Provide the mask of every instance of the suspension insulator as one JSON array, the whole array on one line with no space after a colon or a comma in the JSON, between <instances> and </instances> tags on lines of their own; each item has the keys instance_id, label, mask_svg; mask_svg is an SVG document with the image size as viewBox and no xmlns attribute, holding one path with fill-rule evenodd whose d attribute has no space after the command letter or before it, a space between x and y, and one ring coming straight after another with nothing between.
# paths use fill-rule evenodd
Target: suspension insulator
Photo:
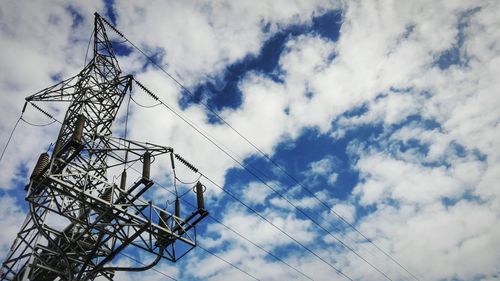
<instances>
[{"instance_id":1,"label":"suspension insulator","mask_svg":"<svg viewBox=\"0 0 500 281\"><path fill-rule=\"evenodd\" d=\"M176 197L175 204L175 214L176 218L175 227L177 228L177 232L180 233L182 232L181 224L179 220L180 220L180 201L178 197Z\"/></svg>"},{"instance_id":2,"label":"suspension insulator","mask_svg":"<svg viewBox=\"0 0 500 281\"><path fill-rule=\"evenodd\" d=\"M124 191L126 190L127 174L125 170L124 170L121 175L120 184L120 188L123 192Z\"/></svg>"},{"instance_id":3,"label":"suspension insulator","mask_svg":"<svg viewBox=\"0 0 500 281\"><path fill-rule=\"evenodd\" d=\"M198 170L195 166L190 163L185 159L179 155L177 154L175 154L175 158L177 159L183 164L197 174Z\"/></svg>"},{"instance_id":4,"label":"suspension insulator","mask_svg":"<svg viewBox=\"0 0 500 281\"><path fill-rule=\"evenodd\" d=\"M151 153L149 152L145 152L143 155L143 170L142 175L143 179L150 180L150 175L151 157Z\"/></svg>"},{"instance_id":5,"label":"suspension insulator","mask_svg":"<svg viewBox=\"0 0 500 281\"><path fill-rule=\"evenodd\" d=\"M161 212L160 213L160 218L159 223L158 223L160 227L167 228L168 224L167 225L168 219L169 217L167 213Z\"/></svg>"},{"instance_id":6,"label":"suspension insulator","mask_svg":"<svg viewBox=\"0 0 500 281\"><path fill-rule=\"evenodd\" d=\"M178 197L177 197L175 201L175 216L178 218L180 218L180 201Z\"/></svg>"},{"instance_id":7,"label":"suspension insulator","mask_svg":"<svg viewBox=\"0 0 500 281\"><path fill-rule=\"evenodd\" d=\"M196 189L197 201L198 209L205 209L204 206L203 189L203 185L198 181L196 185Z\"/></svg>"},{"instance_id":8,"label":"suspension insulator","mask_svg":"<svg viewBox=\"0 0 500 281\"><path fill-rule=\"evenodd\" d=\"M109 203L113 203L111 202L112 198L112 188L110 187L106 187L102 193L99 197L105 201Z\"/></svg>"},{"instance_id":9,"label":"suspension insulator","mask_svg":"<svg viewBox=\"0 0 500 281\"><path fill-rule=\"evenodd\" d=\"M83 134L84 127L85 121L85 116L84 116L80 114L80 115L77 116L77 119L75 123L75 129L74 129L72 137L73 141L78 142L76 143L81 143L82 138Z\"/></svg>"},{"instance_id":10,"label":"suspension insulator","mask_svg":"<svg viewBox=\"0 0 500 281\"><path fill-rule=\"evenodd\" d=\"M173 153L170 153L170 157L172 169L176 170L175 169L175 165Z\"/></svg>"},{"instance_id":11,"label":"suspension insulator","mask_svg":"<svg viewBox=\"0 0 500 281\"><path fill-rule=\"evenodd\" d=\"M112 203L112 194L113 188L116 188L116 186L112 187L106 187L99 197L100 198L108 203ZM97 212L101 215L103 215L102 219L104 222L108 222L112 221L113 217L113 213L106 207L101 208Z\"/></svg>"},{"instance_id":12,"label":"suspension insulator","mask_svg":"<svg viewBox=\"0 0 500 281\"><path fill-rule=\"evenodd\" d=\"M43 152L39 157L34 168L32 173L30 177L30 180L36 177L41 176L42 172L49 166L50 160L48 153Z\"/></svg>"}]
</instances>

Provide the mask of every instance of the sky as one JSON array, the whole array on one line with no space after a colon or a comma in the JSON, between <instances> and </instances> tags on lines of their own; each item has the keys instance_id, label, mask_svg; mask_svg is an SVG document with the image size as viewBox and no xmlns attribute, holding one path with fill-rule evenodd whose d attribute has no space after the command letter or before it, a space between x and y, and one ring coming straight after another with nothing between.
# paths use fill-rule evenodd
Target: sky
<instances>
[{"instance_id":1,"label":"sky","mask_svg":"<svg viewBox=\"0 0 500 281\"><path fill-rule=\"evenodd\" d=\"M239 202L205 179L206 208L214 219L206 217L197 228L198 246L175 264L165 260L154 268L178 280L349 280L413 280L465 280L500 280L500 111L500 1L348 1L302 0L253 1L249 0L179 1L52 1L0 1L0 148L4 148L26 97L79 72L88 60L86 52L93 26L94 11L100 13L181 84L183 88L131 46L109 31L123 73L132 75L203 132L209 140L137 88L132 91L127 134L129 138L170 146L216 183L238 198ZM23 188L39 154L48 149L58 134L59 123L39 127L20 122L0 164L0 259L5 256L28 211ZM154 162L152 173L158 185L146 196L160 205L173 201L169 158ZM144 273L119 273L115 280L169 280L152 269ZM29 105L23 119L38 126L52 121ZM62 121L65 107L58 103L38 103L43 108ZM124 134L126 111L123 105L113 128L117 136ZM198 177L181 167L178 176L189 183ZM146 263L153 257L132 250L129 254ZM134 265L134 261L119 255L113 263ZM191 187L179 185L183 192Z\"/></svg>"}]
</instances>

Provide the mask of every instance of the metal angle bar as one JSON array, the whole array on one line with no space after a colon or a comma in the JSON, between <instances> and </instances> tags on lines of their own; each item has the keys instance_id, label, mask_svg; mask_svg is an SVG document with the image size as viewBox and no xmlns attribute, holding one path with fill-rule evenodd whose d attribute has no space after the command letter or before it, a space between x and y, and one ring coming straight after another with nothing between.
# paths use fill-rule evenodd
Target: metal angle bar
<instances>
[{"instance_id":1,"label":"metal angle bar","mask_svg":"<svg viewBox=\"0 0 500 281\"><path fill-rule=\"evenodd\" d=\"M168 230L153 223L149 221L147 217L146 218L135 215L137 214L132 214L122 209L111 206L116 212L116 214L121 213L139 222L137 223L140 224L147 225L149 224L156 229L163 231L168 231ZM79 192L81 196L82 195L88 198L102 203L106 203L105 201L97 197L93 197L93 196L83 192ZM53 180L57 182L61 185L68 187L66 182L63 181L56 178L52 178ZM179 239L183 239L183 238L174 233L169 233L169 234L174 236ZM153 208L157 208L158 209L159 208L153 205ZM75 195L69 194L69 196L73 196ZM56 189L60 189L58 188L56 187Z\"/></svg>"}]
</instances>

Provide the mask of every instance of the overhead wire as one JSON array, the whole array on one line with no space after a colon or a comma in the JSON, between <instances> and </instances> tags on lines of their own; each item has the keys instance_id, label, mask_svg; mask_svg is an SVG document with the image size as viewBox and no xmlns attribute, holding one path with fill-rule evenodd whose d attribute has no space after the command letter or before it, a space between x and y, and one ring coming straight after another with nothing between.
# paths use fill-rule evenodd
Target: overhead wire
<instances>
[{"instance_id":1,"label":"overhead wire","mask_svg":"<svg viewBox=\"0 0 500 281\"><path fill-rule=\"evenodd\" d=\"M179 280L175 278L153 267L153 268L150 269L172 280L177 281ZM124 256L144 266L146 265L146 264L122 252L119 254Z\"/></svg>"},{"instance_id":2,"label":"overhead wire","mask_svg":"<svg viewBox=\"0 0 500 281\"><path fill-rule=\"evenodd\" d=\"M311 277L296 268L290 264L274 254L267 250L261 246L255 243L237 231L231 228L218 219L213 216L209 215L210 219L211 219L215 222L221 225L228 230L238 236L267 254L285 265L309 280L314 281Z\"/></svg>"},{"instance_id":3,"label":"overhead wire","mask_svg":"<svg viewBox=\"0 0 500 281\"><path fill-rule=\"evenodd\" d=\"M158 103L153 105L145 105L141 104L138 102L133 98L130 99L134 102L134 103L140 107L145 108L153 108L158 106L162 103Z\"/></svg>"},{"instance_id":4,"label":"overhead wire","mask_svg":"<svg viewBox=\"0 0 500 281\"><path fill-rule=\"evenodd\" d=\"M125 120L124 135L124 139L127 139L128 127L128 122L130 110L130 102L132 99L132 93L129 93L129 98L127 104Z\"/></svg>"},{"instance_id":5,"label":"overhead wire","mask_svg":"<svg viewBox=\"0 0 500 281\"><path fill-rule=\"evenodd\" d=\"M27 119L21 118L22 121L29 125L37 127L43 127L48 126L56 122L58 121L56 120L52 120L51 122L44 124L35 124L26 120Z\"/></svg>"},{"instance_id":6,"label":"overhead wire","mask_svg":"<svg viewBox=\"0 0 500 281\"><path fill-rule=\"evenodd\" d=\"M183 184L185 185L189 185L194 184L199 181L199 180L201 177L201 175L199 175L197 179L193 181L189 182L184 181L180 179L177 176L177 181L178 181Z\"/></svg>"},{"instance_id":7,"label":"overhead wire","mask_svg":"<svg viewBox=\"0 0 500 281\"><path fill-rule=\"evenodd\" d=\"M15 130L16 130L19 123L22 119L22 113L21 115L17 120L14 125L12 131L10 133L6 143L4 147L0 156L0 161L1 163L1 159L2 160L7 149L14 134Z\"/></svg>"}]
</instances>

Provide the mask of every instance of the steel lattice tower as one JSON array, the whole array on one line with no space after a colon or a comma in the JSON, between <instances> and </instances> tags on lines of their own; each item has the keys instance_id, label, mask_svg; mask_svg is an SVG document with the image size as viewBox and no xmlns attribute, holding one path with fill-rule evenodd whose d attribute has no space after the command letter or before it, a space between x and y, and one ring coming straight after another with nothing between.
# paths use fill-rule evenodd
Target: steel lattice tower
<instances>
[{"instance_id":1,"label":"steel lattice tower","mask_svg":"<svg viewBox=\"0 0 500 281\"><path fill-rule=\"evenodd\" d=\"M2 266L1 280L93 280L97 278L113 280L114 271L140 271L150 269L163 258L174 262L196 246L195 225L208 214L204 207L201 182L195 185L198 207L184 219L180 219L179 202L177 198L175 215L142 199L142 195L154 184L150 177L151 160L163 154L169 154L173 165L174 155L173 148L112 137L111 128L124 97L131 90L133 77L122 74L105 29L109 23L95 13L93 57L79 74L26 98L26 102L39 101L49 101L70 102L52 154L42 153L31 175L29 183L26 187L29 212ZM157 256L154 261L143 267L126 268L107 266L126 247L134 247ZM128 184L126 169L122 171L119 185L112 183L108 177L108 171L139 160L143 162L142 177Z\"/></svg>"}]
</instances>

